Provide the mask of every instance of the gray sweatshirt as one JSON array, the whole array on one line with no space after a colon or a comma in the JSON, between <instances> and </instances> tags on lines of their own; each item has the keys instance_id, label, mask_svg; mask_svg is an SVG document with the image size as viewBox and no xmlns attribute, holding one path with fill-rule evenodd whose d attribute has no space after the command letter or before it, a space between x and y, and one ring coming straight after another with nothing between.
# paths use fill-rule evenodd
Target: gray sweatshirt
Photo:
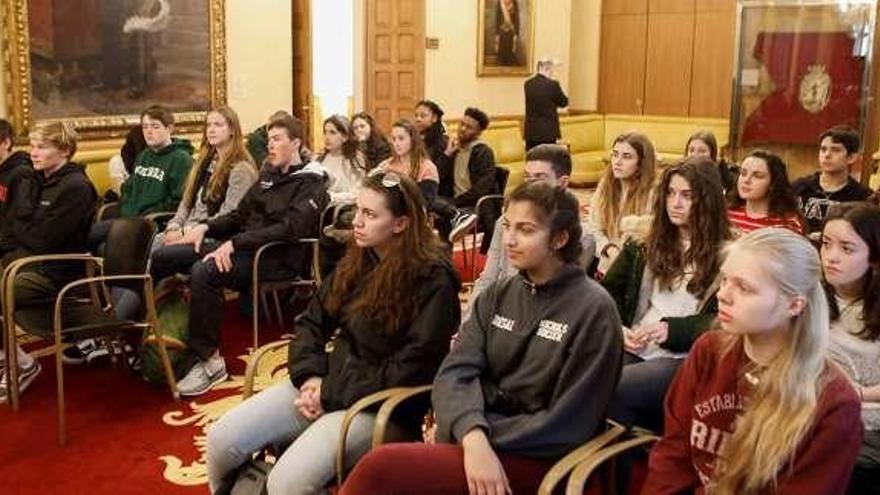
<instances>
[{"instance_id":1,"label":"gray sweatshirt","mask_svg":"<svg viewBox=\"0 0 880 495\"><path fill-rule=\"evenodd\" d=\"M600 285L587 277L581 268L567 264L554 279L541 286L534 285L522 274L502 280L486 289L473 303L474 310L459 332L460 339L444 360L434 382L432 400L437 420L437 440L443 442L459 442L472 428L483 428L495 448L502 452L542 458L560 457L594 436L604 422L606 407L614 391L620 374L622 353L621 325L614 301Z\"/></svg>"}]
</instances>

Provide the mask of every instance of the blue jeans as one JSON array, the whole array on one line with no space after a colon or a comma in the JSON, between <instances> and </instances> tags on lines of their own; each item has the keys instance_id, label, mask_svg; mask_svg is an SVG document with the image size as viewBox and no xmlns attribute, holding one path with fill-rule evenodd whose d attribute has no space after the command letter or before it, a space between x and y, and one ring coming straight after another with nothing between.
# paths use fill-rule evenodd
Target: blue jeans
<instances>
[{"instance_id":1,"label":"blue jeans","mask_svg":"<svg viewBox=\"0 0 880 495\"><path fill-rule=\"evenodd\" d=\"M324 493L324 487L337 475L335 462L344 410L327 413L312 422L301 415L293 404L300 394L290 380L286 379L250 398L229 411L207 431L207 468L211 493L215 492L228 474L251 459L251 455L270 445L290 445L277 460L268 478L268 494L273 495L308 495ZM349 467L370 449L375 414L363 413L355 417L347 435L345 459Z\"/></svg>"}]
</instances>

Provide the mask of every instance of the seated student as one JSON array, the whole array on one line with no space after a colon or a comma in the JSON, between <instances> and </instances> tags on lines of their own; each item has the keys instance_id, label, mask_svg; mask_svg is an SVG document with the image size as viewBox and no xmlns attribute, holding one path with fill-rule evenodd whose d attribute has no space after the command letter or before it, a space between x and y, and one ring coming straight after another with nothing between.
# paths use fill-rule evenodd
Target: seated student
<instances>
[{"instance_id":1,"label":"seated student","mask_svg":"<svg viewBox=\"0 0 880 495\"><path fill-rule=\"evenodd\" d=\"M535 183L545 183L555 187L567 188L572 170L571 154L565 146L554 144L540 144L527 151L524 177L526 182ZM472 302L483 292L501 279L515 276L519 271L510 261L504 251L503 236L503 219L499 219L495 224L483 272L475 282L469 298ZM581 256L577 263L584 269L589 268L595 255L595 241L582 220Z\"/></svg>"},{"instance_id":2,"label":"seated student","mask_svg":"<svg viewBox=\"0 0 880 495\"><path fill-rule=\"evenodd\" d=\"M601 283L615 300L622 319L625 356L621 379L609 408L609 416L622 423L659 430L662 424L662 401L666 388L698 335L708 329L717 312L716 279L721 260L720 251L722 243L731 237L719 176L713 162L700 158L689 158L667 169L656 189L653 220L645 243L629 240Z\"/></svg>"},{"instance_id":3,"label":"seated student","mask_svg":"<svg viewBox=\"0 0 880 495\"><path fill-rule=\"evenodd\" d=\"M325 173L317 164L304 164L299 153L304 134L303 124L298 119L287 117L269 123L269 152L258 181L247 192L234 211L188 229L179 242L192 245L201 258L192 265L190 282L192 292L187 343L193 365L178 385L180 394L186 396L201 395L217 383L226 379L225 363L219 352L225 287L240 289L248 287L251 281L255 251L262 245L276 241L295 242L302 238L316 236L321 211L326 203ZM301 270L307 257L304 248L286 249L283 257L266 256L262 268L266 275L273 278L290 278Z\"/></svg>"},{"instance_id":4,"label":"seated student","mask_svg":"<svg viewBox=\"0 0 880 495\"><path fill-rule=\"evenodd\" d=\"M351 121L353 130L360 147L361 151L366 157L366 167L368 171L373 169L383 161L391 156L392 152L390 144L380 128L376 124L372 116L365 112L359 112L353 116Z\"/></svg>"},{"instance_id":5,"label":"seated student","mask_svg":"<svg viewBox=\"0 0 880 495\"><path fill-rule=\"evenodd\" d=\"M719 157L719 151L716 137L712 131L702 130L690 135L686 143L684 156L689 157L696 156L710 159L718 164L719 173L721 174L722 184L725 191L727 191L734 187L735 183L734 173L726 162L723 157Z\"/></svg>"},{"instance_id":6,"label":"seated student","mask_svg":"<svg viewBox=\"0 0 880 495\"><path fill-rule=\"evenodd\" d=\"M36 123L29 136L31 149L30 156L37 175L37 193L21 200L34 199L32 214L24 221L14 221L10 229L15 238L16 250L4 253L0 262L0 270L4 269L15 260L27 256L63 253L81 253L86 251L86 238L97 207L98 196L83 166L70 162L77 149L77 134L71 124L60 122ZM18 274L14 281L16 306L47 303L69 282L83 274L82 263L47 263L33 266ZM24 392L40 371L40 363L17 347L19 371L19 389ZM0 402L7 400L8 388L6 369L4 365L0 379Z\"/></svg>"},{"instance_id":7,"label":"seated student","mask_svg":"<svg viewBox=\"0 0 880 495\"><path fill-rule=\"evenodd\" d=\"M366 172L366 158L359 148L351 124L347 118L341 115L334 115L325 119L323 126L324 144L324 150L316 157L315 161L321 164L328 175L329 180L328 191L330 198L330 205L334 206L349 205L355 202L362 181Z\"/></svg>"},{"instance_id":8,"label":"seated student","mask_svg":"<svg viewBox=\"0 0 880 495\"><path fill-rule=\"evenodd\" d=\"M731 189L727 214L735 233L740 234L747 233L759 228L776 226L787 228L795 232L803 234L805 225L787 176L787 166L778 155L764 150L754 150L740 164L735 188Z\"/></svg>"},{"instance_id":9,"label":"seated student","mask_svg":"<svg viewBox=\"0 0 880 495\"><path fill-rule=\"evenodd\" d=\"M141 117L142 128L147 147L137 157L132 175L122 184L119 206L119 217L123 218L146 215L151 213L176 211L182 197L184 185L191 168L193 148L189 140L172 137L174 126L174 115L169 109L159 106L151 106L142 112ZM88 245L92 251L98 251L109 233L112 219L105 219L94 224L89 235Z\"/></svg>"},{"instance_id":10,"label":"seated student","mask_svg":"<svg viewBox=\"0 0 880 495\"><path fill-rule=\"evenodd\" d=\"M847 374L855 387L862 402L861 415L864 431L863 442L847 493L852 495L875 493L880 489L880 207L863 203L844 203L829 210L822 234L821 258L831 314L830 356Z\"/></svg>"},{"instance_id":11,"label":"seated student","mask_svg":"<svg viewBox=\"0 0 880 495\"><path fill-rule=\"evenodd\" d=\"M207 467L211 492L216 494L228 475L264 446L294 441L279 457L268 479L269 495L317 494L335 475L335 452L345 409L364 396L393 386L411 386L429 384L447 351L451 336L459 325L458 279L441 243L428 227L423 199L413 181L392 173L379 173L366 178L357 200L354 241L334 273L323 285L296 324L296 337L291 343L288 363L290 379L267 389L229 411L208 430ZM369 448L375 415L368 412L357 415L347 436L346 458L354 461Z\"/></svg>"},{"instance_id":12,"label":"seated student","mask_svg":"<svg viewBox=\"0 0 880 495\"><path fill-rule=\"evenodd\" d=\"M259 171L245 147L239 118L236 112L228 106L222 106L206 114L201 147L196 166L192 168L186 181L182 199L174 216L154 241L151 259L152 272L157 283L164 277L178 273L187 273L189 269L201 256L195 250L193 244L184 242L185 232L197 226L230 213L236 209L244 196L257 180Z\"/></svg>"},{"instance_id":13,"label":"seated student","mask_svg":"<svg viewBox=\"0 0 880 495\"><path fill-rule=\"evenodd\" d=\"M641 493L655 495L688 493L730 495L768 493L783 495L828 495L844 493L861 443L860 405L858 397L842 371L827 360L828 306L821 284L821 267L816 249L803 237L781 227L755 230L732 243L721 269L722 284L718 294L720 331L710 331L699 338L674 380L665 401L665 431L662 439L654 446L650 454L648 475Z\"/></svg>"},{"instance_id":14,"label":"seated student","mask_svg":"<svg viewBox=\"0 0 880 495\"><path fill-rule=\"evenodd\" d=\"M619 253L625 239L621 238L620 220L627 216L644 216L650 214L652 201L650 197L655 180L655 153L653 145L646 136L636 133L627 133L619 136L614 140L610 166L605 171L591 200L590 211L590 221L591 231L596 241L596 251L599 258L598 273L603 274L607 271Z\"/></svg>"},{"instance_id":15,"label":"seated student","mask_svg":"<svg viewBox=\"0 0 880 495\"><path fill-rule=\"evenodd\" d=\"M820 137L819 158L819 171L813 174L796 180L792 186L807 223L807 232L811 234L819 232L829 207L840 202L863 201L873 193L850 176L850 169L860 158L861 140L857 131L848 127L838 126L825 131Z\"/></svg>"},{"instance_id":16,"label":"seated student","mask_svg":"<svg viewBox=\"0 0 880 495\"><path fill-rule=\"evenodd\" d=\"M447 148L449 139L442 121L444 112L437 103L430 100L423 100L418 102L414 110L414 116L413 123L421 136L428 156L435 165L440 161Z\"/></svg>"},{"instance_id":17,"label":"seated student","mask_svg":"<svg viewBox=\"0 0 880 495\"><path fill-rule=\"evenodd\" d=\"M282 110L278 110L270 116L266 124L261 125L248 134L245 139L247 149L258 167L263 165L268 153L268 126L272 121L290 116L289 112ZM304 160L307 162L310 160Z\"/></svg>"},{"instance_id":18,"label":"seated student","mask_svg":"<svg viewBox=\"0 0 880 495\"><path fill-rule=\"evenodd\" d=\"M21 151L13 151L13 142L14 134L12 126L6 119L0 119L0 259L6 253L17 249L12 228L13 223L17 221L27 221L33 211L35 204L32 194L37 194L37 176L34 170L28 153Z\"/></svg>"},{"instance_id":19,"label":"seated student","mask_svg":"<svg viewBox=\"0 0 880 495\"><path fill-rule=\"evenodd\" d=\"M603 430L606 405L618 377L621 355L620 323L612 300L578 265L581 238L578 201L567 191L542 183L526 183L509 194L504 213L504 244L511 263L522 271L516 277L500 281L476 298L472 315L463 324L456 342L434 379L432 399L437 421L437 444L400 443L383 446L363 457L342 488L341 494L424 493L427 486L432 494L487 493L536 493L542 477L556 460Z\"/></svg>"},{"instance_id":20,"label":"seated student","mask_svg":"<svg viewBox=\"0 0 880 495\"><path fill-rule=\"evenodd\" d=\"M143 150L147 148L141 124L139 124L131 127L126 135L124 143L120 150L119 154L113 156L109 162L109 172L112 191L119 195L121 191L122 184L129 178L134 171L135 163L137 158Z\"/></svg>"},{"instance_id":21,"label":"seated student","mask_svg":"<svg viewBox=\"0 0 880 495\"><path fill-rule=\"evenodd\" d=\"M478 108L468 107L460 121L457 136L449 140L444 153L438 156L436 164L440 178L438 203L453 205L465 214L473 210L480 197L490 194L498 194L494 153L489 145L480 140L481 133L489 126L489 117ZM486 207L479 219L482 231L487 232L499 213Z\"/></svg>"}]
</instances>

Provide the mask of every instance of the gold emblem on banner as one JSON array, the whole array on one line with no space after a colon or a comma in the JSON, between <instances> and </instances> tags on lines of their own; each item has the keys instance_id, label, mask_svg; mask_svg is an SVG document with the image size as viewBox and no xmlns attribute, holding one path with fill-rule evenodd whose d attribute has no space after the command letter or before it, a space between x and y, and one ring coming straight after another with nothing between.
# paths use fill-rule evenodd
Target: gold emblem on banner
<instances>
[{"instance_id":1,"label":"gold emblem on banner","mask_svg":"<svg viewBox=\"0 0 880 495\"><path fill-rule=\"evenodd\" d=\"M825 65L819 64L809 65L807 72L802 79L800 86L799 101L802 107L807 111L814 114L823 111L827 106L830 100L832 80L826 69Z\"/></svg>"}]
</instances>

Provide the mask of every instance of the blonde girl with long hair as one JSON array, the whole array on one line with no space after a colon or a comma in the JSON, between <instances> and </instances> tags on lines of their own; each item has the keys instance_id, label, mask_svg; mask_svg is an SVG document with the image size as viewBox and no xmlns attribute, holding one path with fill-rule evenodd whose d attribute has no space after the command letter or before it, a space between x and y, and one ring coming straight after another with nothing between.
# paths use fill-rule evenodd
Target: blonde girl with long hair
<instances>
[{"instance_id":1,"label":"blonde girl with long hair","mask_svg":"<svg viewBox=\"0 0 880 495\"><path fill-rule=\"evenodd\" d=\"M781 227L755 230L729 245L721 271L718 320L720 331L709 331L698 340L676 376L666 398L665 435L651 452L648 476L641 493L653 495L679 493L723 495L774 494L823 495L844 494L861 442L860 400L842 371L827 359L829 307L821 282L822 269L816 249L803 237Z\"/></svg>"},{"instance_id":2,"label":"blonde girl with long hair","mask_svg":"<svg viewBox=\"0 0 880 495\"><path fill-rule=\"evenodd\" d=\"M645 216L651 213L651 194L655 179L655 150L649 139L642 134L631 132L618 136L613 143L610 166L606 169L591 200L590 215L590 226L596 241L596 251L599 258L598 272L604 274L611 265L623 246L623 242L620 222L622 218L629 216Z\"/></svg>"},{"instance_id":3,"label":"blonde girl with long hair","mask_svg":"<svg viewBox=\"0 0 880 495\"><path fill-rule=\"evenodd\" d=\"M191 227L233 211L250 188L257 180L258 169L246 148L238 114L229 106L221 106L206 114L201 146L196 163L191 169L186 181L182 199L174 216L153 244L152 269L156 281L180 271L186 271L200 256L195 250L195 245L184 235Z\"/></svg>"}]
</instances>

